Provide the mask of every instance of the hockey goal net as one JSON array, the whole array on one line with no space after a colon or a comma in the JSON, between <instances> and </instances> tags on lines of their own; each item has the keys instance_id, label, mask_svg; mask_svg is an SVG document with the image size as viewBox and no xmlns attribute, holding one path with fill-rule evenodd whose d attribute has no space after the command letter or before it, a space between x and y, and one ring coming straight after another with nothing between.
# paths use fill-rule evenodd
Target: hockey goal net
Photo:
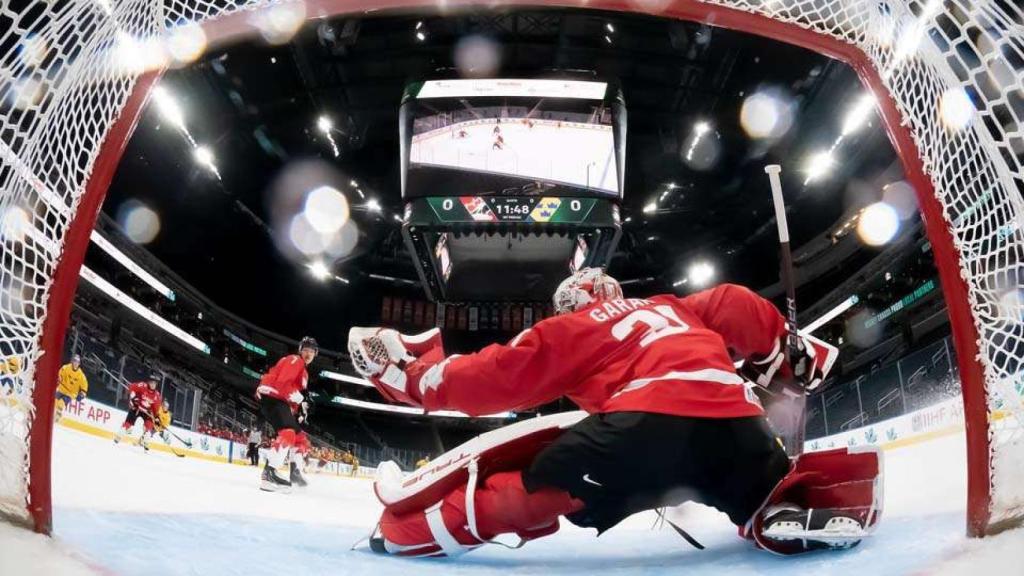
<instances>
[{"instance_id":1,"label":"hockey goal net","mask_svg":"<svg viewBox=\"0 0 1024 576\"><path fill-rule=\"evenodd\" d=\"M1024 14L1017 0L592 0L531 0L523 5L636 11L737 29L810 48L849 63L878 98L880 114L918 194L950 313L963 381L969 452L969 532L979 535L1018 523L1024 515L1024 444L1022 405L1024 338L1022 279L1024 163ZM147 95L167 58L168 41L183 24L201 25L209 43L249 31L262 14L282 8L309 17L384 8L432 8L417 0L307 0L306 4L237 0L30 0L0 5L0 427L0 515L46 532L50 527L49 466L53 395L72 300L89 233L117 162ZM952 108L969 119L954 126L945 120ZM446 0L447 8L473 2Z\"/></svg>"}]
</instances>

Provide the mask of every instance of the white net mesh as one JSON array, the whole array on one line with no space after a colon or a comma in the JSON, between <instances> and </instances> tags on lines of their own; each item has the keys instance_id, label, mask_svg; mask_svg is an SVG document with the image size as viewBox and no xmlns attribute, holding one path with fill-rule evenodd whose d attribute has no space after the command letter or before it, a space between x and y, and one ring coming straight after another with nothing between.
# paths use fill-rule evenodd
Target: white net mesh
<instances>
[{"instance_id":1,"label":"white net mesh","mask_svg":"<svg viewBox=\"0 0 1024 576\"><path fill-rule=\"evenodd\" d=\"M895 101L918 148L952 234L969 291L984 369L990 416L993 523L1024 514L1023 462L1021 360L1024 356L1023 299L1019 296L1022 247L1021 195L1024 190L1024 138L1021 125L1024 108L1024 16L1017 0L717 0L710 2L794 24L858 46L869 56ZM57 2L39 1L0 4L0 214L3 249L0 259L0 362L15 357L22 365L16 374L3 374L0 409L0 514L26 519L27 484L26 441L40 331L48 307L47 294L71 218L81 198L101 144L128 99L139 72L148 67L162 66L168 56L160 40L183 22L201 22L243 9L255 10L268 3L239 0L68 0ZM639 10L664 8L668 0L635 0Z\"/></svg>"}]
</instances>

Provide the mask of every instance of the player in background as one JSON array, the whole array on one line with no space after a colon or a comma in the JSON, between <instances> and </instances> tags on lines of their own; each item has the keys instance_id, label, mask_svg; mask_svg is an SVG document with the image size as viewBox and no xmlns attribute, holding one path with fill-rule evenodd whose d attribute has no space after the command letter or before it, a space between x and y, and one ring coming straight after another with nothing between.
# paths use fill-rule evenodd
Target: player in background
<instances>
[{"instance_id":1,"label":"player in background","mask_svg":"<svg viewBox=\"0 0 1024 576\"><path fill-rule=\"evenodd\" d=\"M490 473L414 510L384 511L372 549L397 554L459 554L511 531L526 540L557 532L561 515L579 526L608 530L633 513L693 500L722 510L740 529L740 534L777 553L790 554L817 548L845 548L856 544L877 517L874 498L879 467L858 456L839 455L830 465L869 469L875 475L835 496L832 506L799 507L798 489L816 481L790 460L768 424L753 387L773 385L780 377L811 390L819 385L836 357L836 349L801 335L799 350L787 361L784 352L787 330L782 316L772 304L743 286L723 285L682 298L670 295L625 299L618 282L598 269L586 268L562 282L554 296L555 315L518 334L508 345L491 345L474 354L445 356L437 329L412 337L386 329L352 328L348 348L357 371L370 379L386 398L431 410L452 409L475 415L530 409L566 396L590 414L537 451L525 469ZM734 362L744 359L745 379L737 373Z\"/></svg>"},{"instance_id":2,"label":"player in background","mask_svg":"<svg viewBox=\"0 0 1024 576\"><path fill-rule=\"evenodd\" d=\"M162 396L158 389L161 381L161 376L155 372L150 374L146 380L133 383L129 385L129 408L121 430L114 436L114 442L118 444L125 435L129 434L139 418L143 420L144 430L138 442L145 450L149 450L147 435L151 436L154 430L154 423L157 417L157 412L162 403Z\"/></svg>"},{"instance_id":3,"label":"player in background","mask_svg":"<svg viewBox=\"0 0 1024 576\"><path fill-rule=\"evenodd\" d=\"M303 393L308 385L307 367L318 354L318 344L313 338L305 337L300 341L298 353L282 357L261 379L256 391L256 398L260 401L262 415L276 433L261 476L261 490L288 492L292 486L291 473L288 479L280 476L276 470L287 462L293 474L297 472L297 467L293 461L293 454L297 453L300 443L299 434L301 430L297 414L305 400Z\"/></svg>"},{"instance_id":4,"label":"player in background","mask_svg":"<svg viewBox=\"0 0 1024 576\"><path fill-rule=\"evenodd\" d=\"M159 433L161 438L166 444L170 444L170 437L167 431L171 422L172 415L169 409L169 403L165 398L157 409L154 420L154 429L151 433L151 437Z\"/></svg>"},{"instance_id":5,"label":"player in background","mask_svg":"<svg viewBox=\"0 0 1024 576\"><path fill-rule=\"evenodd\" d=\"M16 391L20 392L18 384L18 377L21 372L21 362L18 356L11 356L0 362L0 391L5 395L13 395Z\"/></svg>"},{"instance_id":6,"label":"player in background","mask_svg":"<svg viewBox=\"0 0 1024 576\"><path fill-rule=\"evenodd\" d=\"M425 456L419 460L415 463L415 467L416 469L420 469L430 464L430 460L429 456Z\"/></svg>"},{"instance_id":7,"label":"player in background","mask_svg":"<svg viewBox=\"0 0 1024 576\"><path fill-rule=\"evenodd\" d=\"M82 358L77 354L73 354L69 362L60 368L58 374L58 383L55 406L55 421L59 421L66 406L74 402L81 402L85 398L88 391L88 381L80 366Z\"/></svg>"}]
</instances>

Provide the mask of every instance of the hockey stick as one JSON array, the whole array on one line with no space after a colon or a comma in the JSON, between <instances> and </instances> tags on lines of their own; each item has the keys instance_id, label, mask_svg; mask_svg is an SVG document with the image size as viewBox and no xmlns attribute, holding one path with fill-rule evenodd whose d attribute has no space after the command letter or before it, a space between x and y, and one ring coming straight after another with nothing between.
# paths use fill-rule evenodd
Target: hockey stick
<instances>
[{"instance_id":1,"label":"hockey stick","mask_svg":"<svg viewBox=\"0 0 1024 576\"><path fill-rule=\"evenodd\" d=\"M187 440L183 439L179 436L169 429L167 431L175 438L185 446L188 448L192 448L192 442Z\"/></svg>"},{"instance_id":2,"label":"hockey stick","mask_svg":"<svg viewBox=\"0 0 1024 576\"><path fill-rule=\"evenodd\" d=\"M788 226L780 177L781 165L773 164L764 167L769 178L780 243L780 281L786 292L785 314L787 327L785 358L787 365L799 351L798 329L795 296L795 284ZM787 447L791 456L797 456L803 453L806 421L806 393L802 390L795 390L789 386L785 386L781 393L789 399L797 416L792 436L792 446Z\"/></svg>"}]
</instances>

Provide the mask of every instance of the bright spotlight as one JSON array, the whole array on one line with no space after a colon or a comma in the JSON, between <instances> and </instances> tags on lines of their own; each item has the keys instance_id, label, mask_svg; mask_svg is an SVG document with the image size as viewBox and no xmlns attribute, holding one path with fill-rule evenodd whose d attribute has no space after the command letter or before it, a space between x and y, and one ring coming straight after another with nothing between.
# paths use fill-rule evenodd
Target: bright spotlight
<instances>
[{"instance_id":1,"label":"bright spotlight","mask_svg":"<svg viewBox=\"0 0 1024 576\"><path fill-rule=\"evenodd\" d=\"M609 22L605 25L607 31L610 33L614 33L615 29L613 25Z\"/></svg>"},{"instance_id":2,"label":"bright spotlight","mask_svg":"<svg viewBox=\"0 0 1024 576\"><path fill-rule=\"evenodd\" d=\"M842 135L846 136L854 133L866 124L875 106L875 99L873 95L869 93L860 97L848 112L844 119L842 130Z\"/></svg>"},{"instance_id":3,"label":"bright spotlight","mask_svg":"<svg viewBox=\"0 0 1024 576\"><path fill-rule=\"evenodd\" d=\"M418 31L417 33L416 31L416 38L420 41L422 42L426 40L426 36L422 31Z\"/></svg>"},{"instance_id":4,"label":"bright spotlight","mask_svg":"<svg viewBox=\"0 0 1024 576\"><path fill-rule=\"evenodd\" d=\"M689 284L695 287L702 287L708 285L715 276L715 269L710 263L703 261L699 261L690 265L687 272L687 280Z\"/></svg>"},{"instance_id":5,"label":"bright spotlight","mask_svg":"<svg viewBox=\"0 0 1024 576\"><path fill-rule=\"evenodd\" d=\"M899 231L899 215L893 207L884 202L877 202L866 207L861 214L857 226L857 232L862 242L870 246L882 246L891 241Z\"/></svg>"},{"instance_id":6,"label":"bright spotlight","mask_svg":"<svg viewBox=\"0 0 1024 576\"><path fill-rule=\"evenodd\" d=\"M326 134L331 132L333 128L333 123L330 118L325 115L321 115L317 120L317 128L322 132Z\"/></svg>"},{"instance_id":7,"label":"bright spotlight","mask_svg":"<svg viewBox=\"0 0 1024 576\"><path fill-rule=\"evenodd\" d=\"M358 185L357 181L353 179L354 180L350 180L349 185L354 188L359 186Z\"/></svg>"},{"instance_id":8,"label":"bright spotlight","mask_svg":"<svg viewBox=\"0 0 1024 576\"><path fill-rule=\"evenodd\" d=\"M184 115L182 110L170 92L162 86L157 86L152 93L153 100L157 107L158 111L165 121L182 131L186 130Z\"/></svg>"},{"instance_id":9,"label":"bright spotlight","mask_svg":"<svg viewBox=\"0 0 1024 576\"><path fill-rule=\"evenodd\" d=\"M331 274L326 264L322 261L314 261L307 266L315 279L323 281L330 277Z\"/></svg>"},{"instance_id":10,"label":"bright spotlight","mask_svg":"<svg viewBox=\"0 0 1024 576\"><path fill-rule=\"evenodd\" d=\"M372 198L366 201L365 206L367 210L378 213L382 211L382 208L378 200Z\"/></svg>"},{"instance_id":11,"label":"bright spotlight","mask_svg":"<svg viewBox=\"0 0 1024 576\"><path fill-rule=\"evenodd\" d=\"M211 150L205 146L197 146L194 150L193 154L196 161L201 164L209 167L213 165L215 159Z\"/></svg>"},{"instance_id":12,"label":"bright spotlight","mask_svg":"<svg viewBox=\"0 0 1024 576\"><path fill-rule=\"evenodd\" d=\"M694 126L694 131L697 136L701 136L708 132L711 128L710 124L706 121L698 121Z\"/></svg>"},{"instance_id":13,"label":"bright spotlight","mask_svg":"<svg viewBox=\"0 0 1024 576\"><path fill-rule=\"evenodd\" d=\"M970 98L964 90L960 88L953 88L946 91L941 95L939 105L939 112L940 118L944 126L951 130L958 131L967 127L971 122L973 118L975 110L974 106Z\"/></svg>"},{"instance_id":14,"label":"bright spotlight","mask_svg":"<svg viewBox=\"0 0 1024 576\"><path fill-rule=\"evenodd\" d=\"M811 155L805 164L804 171L807 177L805 181L805 184L819 179L827 175L831 170L834 164L834 158L831 151L820 151Z\"/></svg>"},{"instance_id":15,"label":"bright spotlight","mask_svg":"<svg viewBox=\"0 0 1024 576\"><path fill-rule=\"evenodd\" d=\"M653 213L657 210L657 206L656 202L650 202L643 207L642 211L647 214Z\"/></svg>"}]
</instances>

